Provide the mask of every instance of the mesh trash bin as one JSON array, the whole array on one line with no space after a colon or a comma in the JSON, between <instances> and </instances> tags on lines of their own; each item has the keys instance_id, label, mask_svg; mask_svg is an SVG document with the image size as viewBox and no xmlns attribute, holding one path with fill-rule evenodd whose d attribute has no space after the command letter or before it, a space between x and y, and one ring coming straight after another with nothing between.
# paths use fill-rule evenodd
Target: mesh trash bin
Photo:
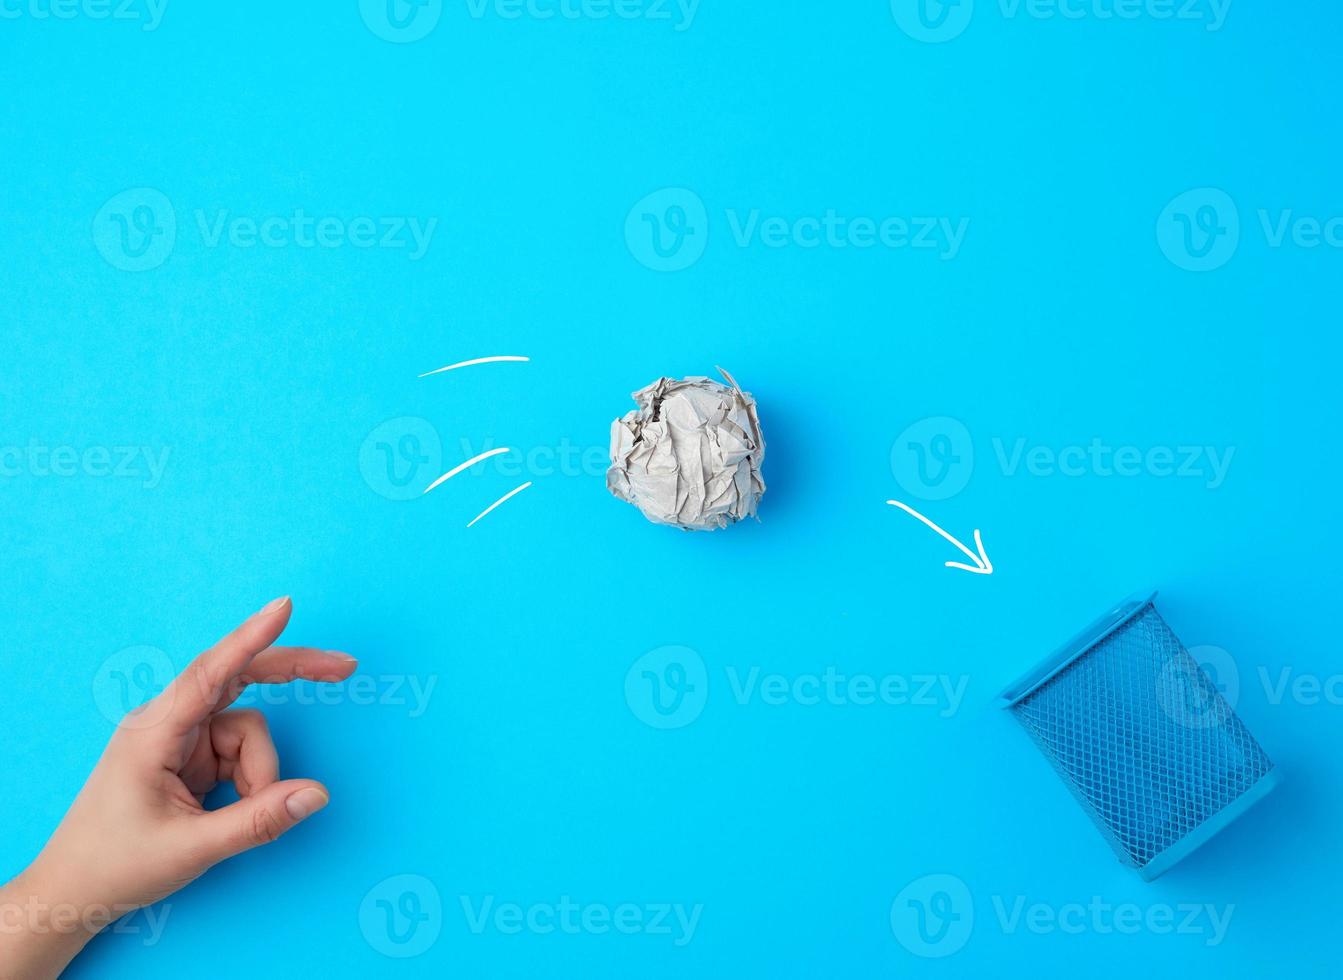
<instances>
[{"instance_id":1,"label":"mesh trash bin","mask_svg":"<svg viewBox=\"0 0 1343 980\"><path fill-rule=\"evenodd\" d=\"M1153 592L1125 600L1004 691L1001 701L1029 733L1123 862L1146 879L1153 880L1217 833L1271 790L1279 778L1271 760L1155 609Z\"/></svg>"}]
</instances>

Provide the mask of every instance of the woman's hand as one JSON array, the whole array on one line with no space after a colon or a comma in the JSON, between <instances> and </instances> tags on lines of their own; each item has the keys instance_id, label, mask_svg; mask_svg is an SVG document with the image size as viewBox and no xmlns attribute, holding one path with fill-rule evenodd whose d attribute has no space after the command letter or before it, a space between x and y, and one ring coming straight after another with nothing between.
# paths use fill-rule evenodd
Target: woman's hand
<instances>
[{"instance_id":1,"label":"woman's hand","mask_svg":"<svg viewBox=\"0 0 1343 980\"><path fill-rule=\"evenodd\" d=\"M271 646L287 625L293 606L287 597L274 600L194 661L161 694L124 718L80 794L33 865L0 891L0 978L54 978L95 933L119 916L170 895L225 858L273 840L328 803L328 791L314 779L278 779L278 757L263 716L254 710L226 710L250 683L286 683L298 679L337 683L349 677L357 663L347 654L310 648ZM203 799L219 782L233 782L240 801L214 811L204 810Z\"/></svg>"}]
</instances>

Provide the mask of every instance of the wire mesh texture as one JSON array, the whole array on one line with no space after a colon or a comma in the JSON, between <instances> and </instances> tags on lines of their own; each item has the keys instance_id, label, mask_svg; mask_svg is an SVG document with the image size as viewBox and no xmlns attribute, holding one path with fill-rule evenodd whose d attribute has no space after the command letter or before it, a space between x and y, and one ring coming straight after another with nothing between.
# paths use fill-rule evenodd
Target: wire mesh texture
<instances>
[{"instance_id":1,"label":"wire mesh texture","mask_svg":"<svg viewBox=\"0 0 1343 980\"><path fill-rule=\"evenodd\" d=\"M1209 821L1230 819L1238 810L1226 811L1272 771L1274 764L1148 599L1124 621L1009 706L1115 849L1122 862L1140 870L1167 866L1214 832Z\"/></svg>"}]
</instances>

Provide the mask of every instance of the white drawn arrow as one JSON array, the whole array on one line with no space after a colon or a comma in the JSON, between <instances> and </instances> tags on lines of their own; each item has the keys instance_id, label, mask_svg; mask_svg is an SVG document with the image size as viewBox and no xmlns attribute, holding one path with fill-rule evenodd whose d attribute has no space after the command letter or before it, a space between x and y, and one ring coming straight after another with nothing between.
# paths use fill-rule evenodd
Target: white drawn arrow
<instances>
[{"instance_id":1,"label":"white drawn arrow","mask_svg":"<svg viewBox=\"0 0 1343 980\"><path fill-rule=\"evenodd\" d=\"M955 546L973 561L974 565L949 561L945 562L946 567L955 568L978 574L989 575L993 573L993 567L985 551L979 530L975 529L973 533L974 541L978 551L977 555L957 539L933 522L904 503L894 500L888 500L887 503L903 510L925 524Z\"/></svg>"}]
</instances>

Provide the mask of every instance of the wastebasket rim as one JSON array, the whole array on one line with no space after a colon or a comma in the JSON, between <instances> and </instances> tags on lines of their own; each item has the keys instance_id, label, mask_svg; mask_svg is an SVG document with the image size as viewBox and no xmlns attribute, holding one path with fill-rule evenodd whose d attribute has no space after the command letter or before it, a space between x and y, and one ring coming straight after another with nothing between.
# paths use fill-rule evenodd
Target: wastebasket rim
<instances>
[{"instance_id":1,"label":"wastebasket rim","mask_svg":"<svg viewBox=\"0 0 1343 980\"><path fill-rule=\"evenodd\" d=\"M1098 644L1153 603L1158 592L1135 592L1122 600L1003 690L999 697L999 705L1004 708L1011 707L1038 689L1071 663Z\"/></svg>"}]
</instances>

